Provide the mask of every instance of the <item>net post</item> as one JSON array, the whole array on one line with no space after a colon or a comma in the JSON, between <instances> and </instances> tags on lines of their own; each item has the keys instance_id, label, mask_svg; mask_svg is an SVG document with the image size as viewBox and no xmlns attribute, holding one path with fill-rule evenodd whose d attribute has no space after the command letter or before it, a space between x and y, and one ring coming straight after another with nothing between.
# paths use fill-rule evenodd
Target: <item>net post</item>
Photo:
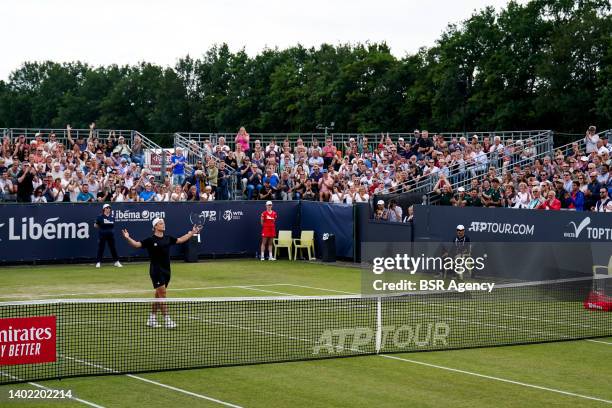
<instances>
[{"instance_id":1,"label":"net post","mask_svg":"<svg viewBox=\"0 0 612 408\"><path fill-rule=\"evenodd\" d=\"M376 297L376 327L375 344L376 354L379 354L380 352L382 340L382 310L381 297Z\"/></svg>"}]
</instances>

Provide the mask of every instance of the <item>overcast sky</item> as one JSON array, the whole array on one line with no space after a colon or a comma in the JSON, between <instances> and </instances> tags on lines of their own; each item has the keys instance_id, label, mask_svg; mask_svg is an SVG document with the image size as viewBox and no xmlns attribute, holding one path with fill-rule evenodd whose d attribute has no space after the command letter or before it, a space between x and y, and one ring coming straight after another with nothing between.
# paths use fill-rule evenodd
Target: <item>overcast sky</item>
<instances>
[{"instance_id":1,"label":"overcast sky","mask_svg":"<svg viewBox=\"0 0 612 408\"><path fill-rule=\"evenodd\" d=\"M406 0L402 1L382 0L307 0L295 1L269 0L263 1L249 0L97 0L1 0L0 79L4 80L25 61L51 60L61 62L81 60L94 65L129 64L146 61L164 65L174 65L177 59L188 54L195 57L202 55L213 44L228 43L232 51L245 48L249 55L254 55L266 47L285 48L299 43L308 47L324 43L387 42L396 56L401 57L408 53L414 53L422 46L431 46L449 23L457 23L467 18L476 10L490 5L499 10L508 0Z\"/></svg>"}]
</instances>

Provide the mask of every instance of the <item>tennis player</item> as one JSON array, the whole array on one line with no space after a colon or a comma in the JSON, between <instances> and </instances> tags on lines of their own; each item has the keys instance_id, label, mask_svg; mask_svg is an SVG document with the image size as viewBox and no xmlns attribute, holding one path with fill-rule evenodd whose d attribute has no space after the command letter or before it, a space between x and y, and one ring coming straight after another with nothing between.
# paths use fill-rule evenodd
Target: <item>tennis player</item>
<instances>
[{"instance_id":1,"label":"tennis player","mask_svg":"<svg viewBox=\"0 0 612 408\"><path fill-rule=\"evenodd\" d=\"M155 292L155 298L166 298L168 294L166 290L171 278L170 261L170 247L175 244L181 244L187 241L194 235L198 234L201 230L201 226L194 225L192 230L178 239L174 237L164 234L165 230L165 223L163 219L159 218L155 218L152 222L153 230L153 235L141 241L137 241L131 238L127 229L123 229L122 233L124 237L133 248L146 248L150 257L150 266L149 270L150 276ZM164 317L166 328L175 328L177 325L173 322L168 313L167 306L164 302L154 302L152 306L152 312L147 322L147 326L152 327L159 327L156 317L157 312L161 311Z\"/></svg>"},{"instance_id":2,"label":"tennis player","mask_svg":"<svg viewBox=\"0 0 612 408\"><path fill-rule=\"evenodd\" d=\"M122 267L122 265L119 261L115 245L114 232L114 226L115 220L111 213L111 206L108 204L104 204L102 208L102 213L96 219L94 226L99 232L97 258L95 267L100 268L106 244L108 244L114 262L114 266L118 267Z\"/></svg>"},{"instance_id":3,"label":"tennis player","mask_svg":"<svg viewBox=\"0 0 612 408\"><path fill-rule=\"evenodd\" d=\"M276 229L275 224L277 217L277 213L272 209L273 201L266 201L266 210L261 214L262 236L260 251L261 250L260 260L265 261L265 250L267 245L269 255L269 261L275 261L273 250L273 240L276 235Z\"/></svg>"}]
</instances>

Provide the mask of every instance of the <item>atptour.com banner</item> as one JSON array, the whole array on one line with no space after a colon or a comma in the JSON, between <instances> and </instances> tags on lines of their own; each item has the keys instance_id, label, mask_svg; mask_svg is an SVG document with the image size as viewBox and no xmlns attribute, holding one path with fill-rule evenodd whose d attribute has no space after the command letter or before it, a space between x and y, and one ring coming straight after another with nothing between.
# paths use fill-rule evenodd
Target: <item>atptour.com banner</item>
<instances>
[{"instance_id":1,"label":"atptour.com banner","mask_svg":"<svg viewBox=\"0 0 612 408\"><path fill-rule=\"evenodd\" d=\"M493 242L471 242L461 237L452 238L445 242L371 242L362 243L361 251L362 267L362 295L386 295L425 291L439 292L441 291L494 293L496 284L502 283L540 281L592 276L594 265L607 266L612 255L612 245L608 243L564 243L515 242L511 243Z\"/></svg>"}]
</instances>

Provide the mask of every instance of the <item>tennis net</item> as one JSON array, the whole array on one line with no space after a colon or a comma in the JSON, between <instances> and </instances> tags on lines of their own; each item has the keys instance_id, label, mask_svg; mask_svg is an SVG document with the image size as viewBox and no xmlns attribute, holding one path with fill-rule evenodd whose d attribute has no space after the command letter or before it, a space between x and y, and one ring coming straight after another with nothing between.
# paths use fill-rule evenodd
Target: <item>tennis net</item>
<instances>
[{"instance_id":1,"label":"tennis net","mask_svg":"<svg viewBox=\"0 0 612 408\"><path fill-rule=\"evenodd\" d=\"M165 302L177 327L167 329L161 316L157 319L161 327L146 327L153 299L82 299L0 303L0 383L7 383L69 377L305 360L383 353L442 350L582 339L612 335L612 312L586 308L595 293L601 301L612 286L612 276L595 279L570 279L522 284L499 285L491 292L415 292L403 296L369 297L354 296L170 299Z\"/></svg>"}]
</instances>

